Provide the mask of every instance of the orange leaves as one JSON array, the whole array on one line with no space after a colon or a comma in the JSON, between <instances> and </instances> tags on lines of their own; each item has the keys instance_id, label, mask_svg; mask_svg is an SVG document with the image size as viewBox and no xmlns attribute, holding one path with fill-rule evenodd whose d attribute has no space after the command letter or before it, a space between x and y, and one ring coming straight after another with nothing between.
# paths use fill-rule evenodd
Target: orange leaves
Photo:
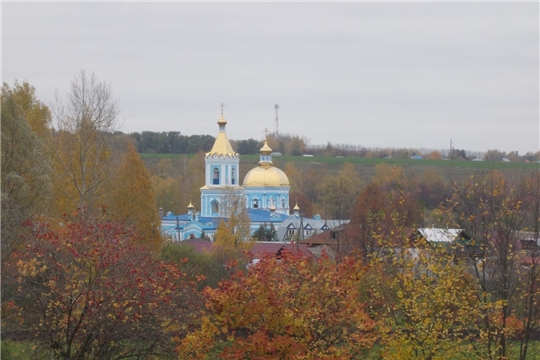
<instances>
[{"instance_id":1,"label":"orange leaves","mask_svg":"<svg viewBox=\"0 0 540 360\"><path fill-rule=\"evenodd\" d=\"M265 258L248 270L247 275L239 271L216 289L207 288L205 294L209 316L198 330L181 342L178 351L182 357L213 348L224 350L219 354L223 358L234 359L245 358L246 354L253 359L270 357L295 358L350 358L375 342L375 322L363 311L364 305L358 301L360 286L358 279L364 273L359 263L346 258L339 266L326 260L315 262L301 256L286 252L280 261L272 257ZM196 348L191 336L202 338L208 341Z\"/></svg>"}]
</instances>

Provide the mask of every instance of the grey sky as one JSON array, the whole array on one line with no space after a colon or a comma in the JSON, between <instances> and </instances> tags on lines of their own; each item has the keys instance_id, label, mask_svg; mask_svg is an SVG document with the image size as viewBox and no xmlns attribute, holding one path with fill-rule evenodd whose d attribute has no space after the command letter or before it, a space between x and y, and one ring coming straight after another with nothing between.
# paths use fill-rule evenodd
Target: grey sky
<instances>
[{"instance_id":1,"label":"grey sky","mask_svg":"<svg viewBox=\"0 0 540 360\"><path fill-rule=\"evenodd\" d=\"M491 149L525 152L539 150L539 3L157 3L4 3L2 17L2 76L4 82L27 79L35 87L41 100L52 103L55 89L64 94L72 78L81 69L94 72L99 79L109 81L120 100L123 131L180 131L184 134L216 134L221 102L225 103L229 137L233 139L262 138L264 127L274 131L275 103L279 104L279 131L304 136L313 144L335 143L378 147L447 149L451 138L459 149L484 151Z\"/></svg>"}]
</instances>

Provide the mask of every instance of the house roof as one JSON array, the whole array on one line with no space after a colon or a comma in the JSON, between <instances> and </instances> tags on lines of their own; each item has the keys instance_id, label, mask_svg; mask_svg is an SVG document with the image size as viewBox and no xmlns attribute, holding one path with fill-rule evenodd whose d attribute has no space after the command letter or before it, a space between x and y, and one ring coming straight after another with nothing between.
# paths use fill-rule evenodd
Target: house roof
<instances>
[{"instance_id":1,"label":"house roof","mask_svg":"<svg viewBox=\"0 0 540 360\"><path fill-rule=\"evenodd\" d=\"M463 231L462 229L454 229L432 228L419 228L418 231L428 242L433 243L450 243L458 239L458 238Z\"/></svg>"},{"instance_id":2,"label":"house roof","mask_svg":"<svg viewBox=\"0 0 540 360\"><path fill-rule=\"evenodd\" d=\"M316 246L309 246L308 249L316 258L320 258L324 256L326 256L331 260L334 262L336 261L336 254L332 247L328 245L318 245Z\"/></svg>"},{"instance_id":3,"label":"house roof","mask_svg":"<svg viewBox=\"0 0 540 360\"><path fill-rule=\"evenodd\" d=\"M277 239L281 241L286 238L290 229L297 230L302 226L303 229L310 229L314 230L316 234L318 234L326 230L332 229L341 226L343 226L350 221L348 220L329 220L319 219L301 218L293 215L283 221L280 226L277 230Z\"/></svg>"},{"instance_id":4,"label":"house roof","mask_svg":"<svg viewBox=\"0 0 540 360\"><path fill-rule=\"evenodd\" d=\"M321 233L312 236L305 239L301 239L299 243L303 244L323 245L322 244L328 245L332 245L337 244L338 240L334 237L335 232L331 230L326 230Z\"/></svg>"}]
</instances>

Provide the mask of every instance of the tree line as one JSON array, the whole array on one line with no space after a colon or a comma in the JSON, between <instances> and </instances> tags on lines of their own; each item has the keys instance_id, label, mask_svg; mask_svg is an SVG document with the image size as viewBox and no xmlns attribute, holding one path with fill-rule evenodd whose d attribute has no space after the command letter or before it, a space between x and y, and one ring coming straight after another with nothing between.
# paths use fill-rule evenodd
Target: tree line
<instances>
[{"instance_id":1,"label":"tree line","mask_svg":"<svg viewBox=\"0 0 540 360\"><path fill-rule=\"evenodd\" d=\"M268 134L268 144L274 151L283 155L300 156L307 154L318 156L351 156L363 158L409 158L413 156L421 156L427 159L439 160L444 158L454 160L468 160L481 159L487 161L500 161L505 158L513 162L531 162L540 161L540 151L534 153L530 152L520 155L518 151L507 152L495 149L491 149L485 152L473 151L462 149L433 149L411 148L369 148L357 145L341 144L312 145L308 139L297 135L285 134ZM144 131L126 134L134 140L138 153L183 154L195 154L200 151L209 152L216 138L210 135L183 135L178 131L157 132ZM263 140L249 139L231 140L232 147L241 155L249 155L258 154L260 149L263 145ZM121 131L117 133L124 135Z\"/></svg>"}]
</instances>

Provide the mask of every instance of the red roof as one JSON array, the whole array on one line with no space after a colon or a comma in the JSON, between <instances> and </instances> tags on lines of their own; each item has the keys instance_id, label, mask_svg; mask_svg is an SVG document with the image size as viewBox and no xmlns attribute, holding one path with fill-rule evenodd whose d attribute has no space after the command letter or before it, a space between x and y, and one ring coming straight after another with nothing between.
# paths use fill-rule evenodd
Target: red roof
<instances>
[{"instance_id":1,"label":"red roof","mask_svg":"<svg viewBox=\"0 0 540 360\"><path fill-rule=\"evenodd\" d=\"M306 248L309 247L305 244L298 244L298 251L296 244L276 242L256 242L253 248L250 252L253 254L253 258L262 258L265 253L272 254L277 254L281 248L290 252L295 253L297 251L306 256L311 257L314 255Z\"/></svg>"}]
</instances>

